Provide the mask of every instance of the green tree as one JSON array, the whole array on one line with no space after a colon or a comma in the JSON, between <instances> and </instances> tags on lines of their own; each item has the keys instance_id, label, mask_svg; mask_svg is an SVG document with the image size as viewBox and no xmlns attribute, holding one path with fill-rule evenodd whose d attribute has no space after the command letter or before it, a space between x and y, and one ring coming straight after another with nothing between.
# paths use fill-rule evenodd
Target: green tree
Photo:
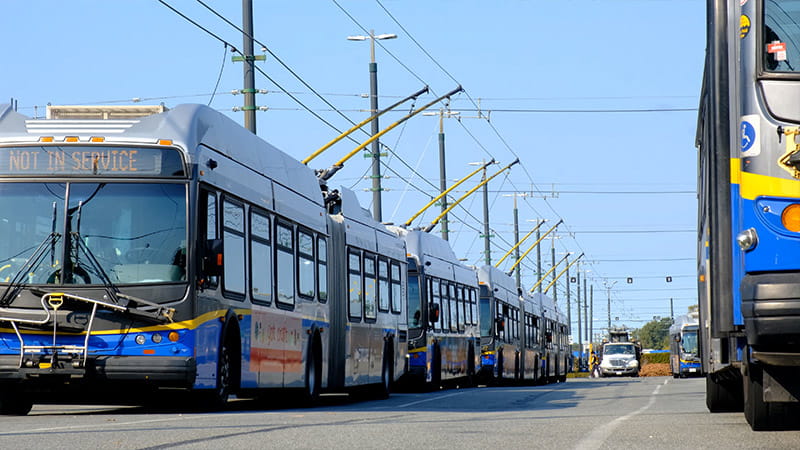
<instances>
[{"instance_id":1,"label":"green tree","mask_svg":"<svg viewBox=\"0 0 800 450\"><path fill-rule=\"evenodd\" d=\"M641 328L634 331L634 337L641 342L643 348L658 349L669 349L669 328L672 323L672 319L668 317L665 318L659 318L647 323Z\"/></svg>"}]
</instances>

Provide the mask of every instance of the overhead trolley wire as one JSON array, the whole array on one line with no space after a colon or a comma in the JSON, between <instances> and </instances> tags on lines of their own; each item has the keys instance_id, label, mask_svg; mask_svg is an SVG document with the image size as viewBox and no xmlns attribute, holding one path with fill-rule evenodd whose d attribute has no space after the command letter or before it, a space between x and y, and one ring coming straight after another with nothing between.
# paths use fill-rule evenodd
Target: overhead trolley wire
<instances>
[{"instance_id":1,"label":"overhead trolley wire","mask_svg":"<svg viewBox=\"0 0 800 450\"><path fill-rule=\"evenodd\" d=\"M342 131L308 107L302 102L271 77L262 69L255 65L254 68L293 100L300 105L315 117L336 131L340 133ZM158 0L158 2L174 12L184 19L224 44L229 46L237 53L243 57L245 57L245 55L233 45L201 25L176 9L163 0ZM352 141L357 142L353 137L348 136Z\"/></svg>"}]
</instances>

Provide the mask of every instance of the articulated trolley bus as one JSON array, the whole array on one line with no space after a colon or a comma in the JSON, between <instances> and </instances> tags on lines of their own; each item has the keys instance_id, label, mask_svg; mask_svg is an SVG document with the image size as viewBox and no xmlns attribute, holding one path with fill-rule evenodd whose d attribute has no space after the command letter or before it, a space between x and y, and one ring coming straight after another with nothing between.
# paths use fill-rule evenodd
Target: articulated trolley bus
<instances>
[{"instance_id":1,"label":"articulated trolley bus","mask_svg":"<svg viewBox=\"0 0 800 450\"><path fill-rule=\"evenodd\" d=\"M710 411L742 411L753 429L768 429L797 423L800 386L800 203L800 49L800 1L793 0L708 1L707 52L697 131L699 174L698 248L700 336L703 372L707 373L706 403Z\"/></svg>"},{"instance_id":2,"label":"articulated trolley bus","mask_svg":"<svg viewBox=\"0 0 800 450\"><path fill-rule=\"evenodd\" d=\"M390 229L405 240L408 254L408 367L407 380L411 387L437 389L445 382L460 382L472 383L479 367L480 345L477 277L473 270L460 264L448 243L439 237L420 230L408 230L390 225Z\"/></svg>"},{"instance_id":3,"label":"articulated trolley bus","mask_svg":"<svg viewBox=\"0 0 800 450\"><path fill-rule=\"evenodd\" d=\"M567 340L566 319L556 309L553 299L538 293L530 293L524 290L520 293L513 278L493 266L484 266L476 269L480 283L481 379L488 381L512 381L526 383L546 383L566 380L569 355L566 345Z\"/></svg>"},{"instance_id":4,"label":"articulated trolley bus","mask_svg":"<svg viewBox=\"0 0 800 450\"><path fill-rule=\"evenodd\" d=\"M208 407L222 407L231 394L259 393L263 388L296 388L312 400L322 391L369 385L384 393L402 370L405 355L404 274L406 264L404 243L378 224L364 219L359 207L349 200L334 214L329 214L314 172L212 109L198 105L182 105L167 111L140 111L134 107L53 107L45 120L28 119L7 106L0 107L0 291L0 413L25 415L39 396L51 393L108 393L107 402L126 393L151 392L165 387L195 391Z\"/></svg>"}]
</instances>

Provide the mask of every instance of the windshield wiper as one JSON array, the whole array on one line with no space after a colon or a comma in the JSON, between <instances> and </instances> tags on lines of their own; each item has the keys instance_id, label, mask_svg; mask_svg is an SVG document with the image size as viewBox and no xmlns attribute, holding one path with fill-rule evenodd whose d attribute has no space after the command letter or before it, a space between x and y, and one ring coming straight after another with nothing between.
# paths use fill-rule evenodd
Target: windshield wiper
<instances>
[{"instance_id":1,"label":"windshield wiper","mask_svg":"<svg viewBox=\"0 0 800 450\"><path fill-rule=\"evenodd\" d=\"M0 298L0 307L6 307L10 305L22 289L28 284L25 280L27 274L31 273L37 268L44 258L48 246L54 248L61 235L53 230L42 242L36 249L31 256L14 275Z\"/></svg>"}]
</instances>

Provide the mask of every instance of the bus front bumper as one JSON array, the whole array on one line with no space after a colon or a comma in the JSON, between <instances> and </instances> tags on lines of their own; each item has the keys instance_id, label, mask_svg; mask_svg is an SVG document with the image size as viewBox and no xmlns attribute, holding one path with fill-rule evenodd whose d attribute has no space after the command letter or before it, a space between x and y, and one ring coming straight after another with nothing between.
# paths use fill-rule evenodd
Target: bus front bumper
<instances>
[{"instance_id":1,"label":"bus front bumper","mask_svg":"<svg viewBox=\"0 0 800 450\"><path fill-rule=\"evenodd\" d=\"M195 359L191 357L155 357L133 356L101 356L88 358L85 367L81 364L76 365L71 361L56 361L55 365L43 364L32 366L25 364L19 368L19 355L0 355L0 380L21 381L28 383L47 382L57 379L76 381L140 382L167 387L190 387L195 381L197 370Z\"/></svg>"},{"instance_id":2,"label":"bus front bumper","mask_svg":"<svg viewBox=\"0 0 800 450\"><path fill-rule=\"evenodd\" d=\"M785 273L749 274L745 276L741 284L742 302L742 314L745 325L745 332L749 345L758 348L782 348L793 347L800 348L800 272Z\"/></svg>"}]
</instances>

